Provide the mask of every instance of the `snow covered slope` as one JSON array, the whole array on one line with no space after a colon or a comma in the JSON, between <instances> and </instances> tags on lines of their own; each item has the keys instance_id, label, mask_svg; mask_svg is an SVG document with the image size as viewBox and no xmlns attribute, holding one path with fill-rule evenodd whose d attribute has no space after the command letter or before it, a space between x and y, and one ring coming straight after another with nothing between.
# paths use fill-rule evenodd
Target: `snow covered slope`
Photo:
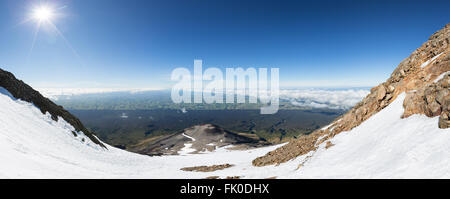
<instances>
[{"instance_id":1,"label":"snow covered slope","mask_svg":"<svg viewBox=\"0 0 450 199\"><path fill-rule=\"evenodd\" d=\"M445 129L450 129L450 75L448 75L450 68L450 24L447 24L444 28L433 34L428 40L401 62L386 81L370 89L370 93L350 110L338 118L328 126L324 128L316 130L310 134L302 136L275 150L265 155L254 160L252 165L259 166L263 166L281 164L318 150L317 145L325 143L327 148L334 148L333 144L330 140L341 133L348 132L358 127L374 116L388 107L392 109L391 105L401 94L405 95L403 100L399 103L403 105L400 118L396 115L378 121L374 126L378 125L383 132L374 131L370 128L366 129L365 132L371 132L376 134L393 131L388 124L392 124L393 120L398 125L411 120L399 120L401 118L418 117L417 115L427 116L429 118L433 118L438 128ZM409 124L400 129L394 129L400 131L416 127L418 133L429 130L427 128L418 126L414 123ZM414 139L414 133L411 133L412 138L404 136L404 140ZM346 144L354 145L364 140L354 140L355 143L348 143ZM401 141L397 145L405 145ZM434 147L426 149L433 151Z\"/></svg>"},{"instance_id":2,"label":"snow covered slope","mask_svg":"<svg viewBox=\"0 0 450 199\"><path fill-rule=\"evenodd\" d=\"M310 159L306 161L299 171L301 177L316 178L429 178L450 178L450 129L440 129L435 125L439 117L429 118L424 115L414 115L408 118L402 119L400 118L404 111L402 104L405 97L404 92L390 105L357 127L349 131L339 134L329 141L335 145L325 150L326 143L322 143L320 147ZM303 159L306 157L301 157L298 159Z\"/></svg>"},{"instance_id":3,"label":"snow covered slope","mask_svg":"<svg viewBox=\"0 0 450 199\"><path fill-rule=\"evenodd\" d=\"M215 174L225 177L233 174L240 175L236 170L251 166L251 160L275 148L276 146L244 152L221 149L214 154L189 154L177 156L151 157L127 152L110 146L106 149L94 144L80 131L77 137L72 136L73 127L61 118L56 122L52 120L49 114L43 115L40 110L30 103L15 99L5 89L0 88L0 168L0 178L202 178L214 175L210 173L200 173L181 171L183 167L229 163L239 165L227 171L219 172Z\"/></svg>"},{"instance_id":4,"label":"snow covered slope","mask_svg":"<svg viewBox=\"0 0 450 199\"><path fill-rule=\"evenodd\" d=\"M424 115L417 114L401 120L401 117L404 111L403 104L406 94L402 93L388 106L352 130L341 133L329 140L333 146L328 148L326 142L319 144L318 149L302 156L277 166L265 166L265 171L280 178L450 178L450 129L439 129L436 123L440 117L430 118Z\"/></svg>"},{"instance_id":5,"label":"snow covered slope","mask_svg":"<svg viewBox=\"0 0 450 199\"><path fill-rule=\"evenodd\" d=\"M330 141L336 146L326 149L324 142L314 155L308 154L277 166L253 167L250 161L280 146L274 146L244 151L234 151L223 148L211 153L156 157L144 156L124 151L110 146L106 149L94 144L79 131L77 138L72 135L73 127L61 119L56 123L48 114L44 115L30 103L12 98L5 89L0 89L0 178L204 178L210 176L239 176L243 178L264 178L268 177L291 178L450 178L450 129L439 129L436 125L437 118L415 115L405 119L400 119L403 109L402 105L404 94L387 107L353 130L339 134ZM192 172L179 170L184 167L225 164L229 163L236 166L213 172Z\"/></svg>"}]
</instances>

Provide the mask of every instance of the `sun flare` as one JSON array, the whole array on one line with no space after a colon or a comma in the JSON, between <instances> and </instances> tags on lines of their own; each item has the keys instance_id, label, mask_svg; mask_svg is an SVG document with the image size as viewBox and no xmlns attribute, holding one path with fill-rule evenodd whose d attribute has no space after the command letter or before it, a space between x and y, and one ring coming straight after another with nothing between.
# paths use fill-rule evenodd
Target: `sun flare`
<instances>
[{"instance_id":1,"label":"sun flare","mask_svg":"<svg viewBox=\"0 0 450 199\"><path fill-rule=\"evenodd\" d=\"M53 15L53 10L51 8L47 7L38 7L40 8L36 8L33 12L33 16L36 20L43 21L47 21L51 20L51 19Z\"/></svg>"}]
</instances>

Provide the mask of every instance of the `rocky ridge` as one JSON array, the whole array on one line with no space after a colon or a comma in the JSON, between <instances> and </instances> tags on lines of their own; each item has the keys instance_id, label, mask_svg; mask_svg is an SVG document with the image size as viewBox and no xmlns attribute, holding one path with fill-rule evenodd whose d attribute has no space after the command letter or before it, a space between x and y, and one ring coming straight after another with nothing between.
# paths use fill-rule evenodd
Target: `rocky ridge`
<instances>
[{"instance_id":1,"label":"rocky ridge","mask_svg":"<svg viewBox=\"0 0 450 199\"><path fill-rule=\"evenodd\" d=\"M0 69L0 86L7 90L14 98L22 100L33 104L40 109L43 114L50 113L53 120L58 121L59 116L60 117L73 126L77 132L83 132L87 137L91 139L94 143L106 148L98 138L82 124L80 120L74 116L62 107L57 105L47 98L43 97L40 93L22 81L17 79L12 73ZM73 132L74 136L77 136L77 133Z\"/></svg>"},{"instance_id":2,"label":"rocky ridge","mask_svg":"<svg viewBox=\"0 0 450 199\"><path fill-rule=\"evenodd\" d=\"M303 136L263 156L253 160L253 166L263 166L283 163L310 152L316 150L321 143L327 142L327 148L332 147L332 143L327 140L342 132L351 130L393 102L399 94L406 92L406 97L403 104L405 111L401 118L406 118L414 114L423 114L429 117L439 117L439 128L450 128L449 113L450 98L449 94L450 74L450 24L447 24L444 28L433 34L421 47L416 50L407 58L402 61L387 80L379 85L371 89L370 94L352 108L349 112L338 118L327 127L317 130L307 136Z\"/></svg>"}]
</instances>

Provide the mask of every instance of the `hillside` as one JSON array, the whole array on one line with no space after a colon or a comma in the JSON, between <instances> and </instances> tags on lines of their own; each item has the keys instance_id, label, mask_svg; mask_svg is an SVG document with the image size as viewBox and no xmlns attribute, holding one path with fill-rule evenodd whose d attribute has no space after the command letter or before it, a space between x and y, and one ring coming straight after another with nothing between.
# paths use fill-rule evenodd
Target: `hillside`
<instances>
[{"instance_id":1,"label":"hillside","mask_svg":"<svg viewBox=\"0 0 450 199\"><path fill-rule=\"evenodd\" d=\"M320 144L325 143L330 147L334 144L332 140L335 136L341 133L351 131L395 101L400 95L405 94L405 99L401 101L405 110L399 117L403 118L407 118L417 114L438 118L435 124L436 128L446 129L450 126L449 117L449 109L450 101L449 90L450 80L448 71L450 71L450 24L447 24L444 28L431 36L429 40L411 54L408 58L404 59L394 71L387 81L371 89L371 93L344 115L338 118L327 127L318 130L307 136L304 136L280 148L254 160L253 163L256 166L262 166L286 162L295 158L318 150ZM377 125L382 126L390 122L387 118L386 121L380 121ZM418 125L415 130L426 131ZM402 129L395 129L393 133ZM383 132L373 132L378 134Z\"/></svg>"}]
</instances>

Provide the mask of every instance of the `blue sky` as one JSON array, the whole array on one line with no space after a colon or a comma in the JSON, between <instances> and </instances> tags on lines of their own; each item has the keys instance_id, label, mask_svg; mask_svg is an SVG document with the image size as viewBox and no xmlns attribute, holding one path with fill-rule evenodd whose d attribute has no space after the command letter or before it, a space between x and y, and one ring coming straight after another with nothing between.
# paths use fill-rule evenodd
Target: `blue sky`
<instances>
[{"instance_id":1,"label":"blue sky","mask_svg":"<svg viewBox=\"0 0 450 199\"><path fill-rule=\"evenodd\" d=\"M178 66L192 68L194 59L203 59L204 67L280 67L281 86L298 87L336 87L373 86L385 80L399 63L424 42L430 35L450 22L450 1L310 1L272 1L166 0L162 1L142 0L70 0L47 1L58 15L51 20L66 38L67 42L50 27L41 27L31 52L36 21L22 23L40 1L12 0L0 0L0 67L12 72L21 79L36 87L168 87L173 83L169 80L171 71Z\"/></svg>"}]
</instances>

